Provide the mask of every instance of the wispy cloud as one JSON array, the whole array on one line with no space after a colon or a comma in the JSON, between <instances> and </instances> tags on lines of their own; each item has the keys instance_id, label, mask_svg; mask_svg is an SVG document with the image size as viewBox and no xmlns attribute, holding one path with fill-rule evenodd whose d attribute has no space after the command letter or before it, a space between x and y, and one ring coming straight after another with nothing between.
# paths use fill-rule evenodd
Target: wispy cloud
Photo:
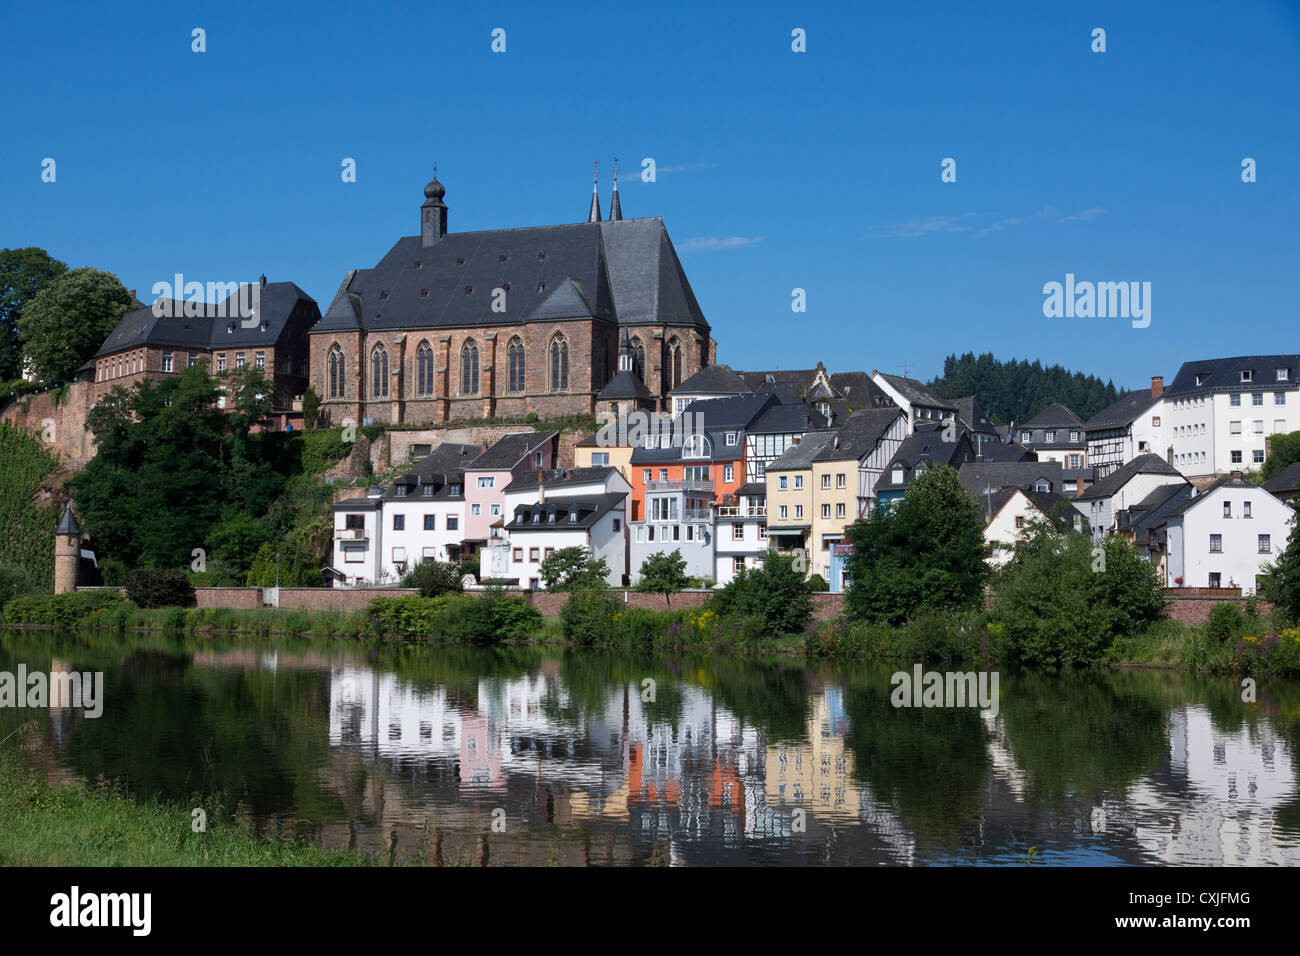
<instances>
[{"instance_id":1,"label":"wispy cloud","mask_svg":"<svg viewBox=\"0 0 1300 956\"><path fill-rule=\"evenodd\" d=\"M689 252L698 251L702 252L741 248L754 245L762 241L764 237L760 236L748 237L741 236L723 237L706 236L689 238L679 247L682 251Z\"/></svg>"},{"instance_id":2,"label":"wispy cloud","mask_svg":"<svg viewBox=\"0 0 1300 956\"><path fill-rule=\"evenodd\" d=\"M968 213L961 216L937 216L918 218L885 227L885 231L868 236L868 238L887 238L918 237L938 232L959 232L968 231L970 227L961 224L961 220L974 215L974 213Z\"/></svg>"},{"instance_id":3,"label":"wispy cloud","mask_svg":"<svg viewBox=\"0 0 1300 956\"><path fill-rule=\"evenodd\" d=\"M713 168L715 164L695 162L697 163L691 163L663 166L657 166L656 170L657 174L671 174L688 172L708 168Z\"/></svg>"},{"instance_id":4,"label":"wispy cloud","mask_svg":"<svg viewBox=\"0 0 1300 956\"><path fill-rule=\"evenodd\" d=\"M1084 209L1081 213L1064 217L1058 221L1062 222L1088 221L1107 213L1106 209L1098 207Z\"/></svg>"},{"instance_id":5,"label":"wispy cloud","mask_svg":"<svg viewBox=\"0 0 1300 956\"><path fill-rule=\"evenodd\" d=\"M974 233L974 237L981 237L1016 227L1040 219L1055 215L1055 210L1050 207L1044 207L1031 215L1005 219L997 221Z\"/></svg>"}]
</instances>

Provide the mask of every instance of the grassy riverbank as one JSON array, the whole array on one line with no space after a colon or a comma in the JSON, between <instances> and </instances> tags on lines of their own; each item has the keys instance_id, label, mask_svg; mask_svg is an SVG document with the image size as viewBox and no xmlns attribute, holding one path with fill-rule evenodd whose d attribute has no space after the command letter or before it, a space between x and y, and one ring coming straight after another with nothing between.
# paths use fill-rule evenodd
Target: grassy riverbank
<instances>
[{"instance_id":1,"label":"grassy riverbank","mask_svg":"<svg viewBox=\"0 0 1300 956\"><path fill-rule=\"evenodd\" d=\"M280 839L255 833L250 826L209 816L206 833L193 833L191 808L155 801L137 801L114 785L50 784L8 742L0 751L0 866L358 866L379 863L353 851L329 849L303 839Z\"/></svg>"}]
</instances>

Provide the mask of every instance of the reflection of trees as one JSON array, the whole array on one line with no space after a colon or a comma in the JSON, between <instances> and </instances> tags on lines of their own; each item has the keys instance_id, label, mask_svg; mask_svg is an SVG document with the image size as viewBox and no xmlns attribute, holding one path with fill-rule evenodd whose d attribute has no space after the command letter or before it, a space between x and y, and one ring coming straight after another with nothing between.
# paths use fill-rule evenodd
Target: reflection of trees
<instances>
[{"instance_id":1,"label":"reflection of trees","mask_svg":"<svg viewBox=\"0 0 1300 956\"><path fill-rule=\"evenodd\" d=\"M877 800L891 805L922 842L951 847L959 842L965 830L978 818L990 765L983 719L976 708L895 708L890 699L889 670L874 671L869 681L860 680L844 689L844 707L851 724L847 741L854 754L854 775L868 785Z\"/></svg>"},{"instance_id":2,"label":"reflection of trees","mask_svg":"<svg viewBox=\"0 0 1300 956\"><path fill-rule=\"evenodd\" d=\"M781 742L798 742L806 740L811 707L808 675L804 668L780 663L759 663L722 657L711 659L709 670L716 702L745 724L760 729L769 744Z\"/></svg>"},{"instance_id":3,"label":"reflection of trees","mask_svg":"<svg viewBox=\"0 0 1300 956\"><path fill-rule=\"evenodd\" d=\"M1169 692L1173 687L1164 675L1151 672L1086 672L1051 674L1034 673L1001 674L1001 719L1007 743L1026 779L1026 799L1052 801L1077 793L1124 792L1137 780L1155 770L1168 751L1168 708L1176 705Z\"/></svg>"}]
</instances>

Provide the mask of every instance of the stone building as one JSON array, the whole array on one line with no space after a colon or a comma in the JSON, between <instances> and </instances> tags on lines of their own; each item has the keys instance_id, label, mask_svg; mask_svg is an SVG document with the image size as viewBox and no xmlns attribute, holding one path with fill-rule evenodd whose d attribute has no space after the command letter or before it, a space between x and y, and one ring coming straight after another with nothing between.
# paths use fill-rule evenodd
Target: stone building
<instances>
[{"instance_id":1,"label":"stone building","mask_svg":"<svg viewBox=\"0 0 1300 956\"><path fill-rule=\"evenodd\" d=\"M715 359L716 344L660 218L622 219L616 188L609 221L601 221L598 202L593 201L586 223L450 233L444 186L436 178L425 187L418 235L400 238L373 268L350 271L330 307L311 333L311 384L321 399L321 424L343 422L421 423L536 414L544 419L597 412L601 392L616 378L618 352L625 333L633 371L649 394L637 397L665 409L669 391Z\"/></svg>"}]
</instances>

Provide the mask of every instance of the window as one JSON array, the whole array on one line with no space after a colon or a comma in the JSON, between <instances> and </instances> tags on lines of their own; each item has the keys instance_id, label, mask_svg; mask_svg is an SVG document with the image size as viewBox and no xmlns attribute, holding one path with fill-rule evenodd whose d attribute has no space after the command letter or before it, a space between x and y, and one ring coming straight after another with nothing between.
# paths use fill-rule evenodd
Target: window
<instances>
[{"instance_id":1,"label":"window","mask_svg":"<svg viewBox=\"0 0 1300 956\"><path fill-rule=\"evenodd\" d=\"M525 350L522 340L516 336L511 338L507 348L508 356L508 392L525 392Z\"/></svg>"},{"instance_id":2,"label":"window","mask_svg":"<svg viewBox=\"0 0 1300 956\"><path fill-rule=\"evenodd\" d=\"M636 528L636 541L639 543L644 543L646 539L646 534L645 536L646 529L644 525L638 525Z\"/></svg>"},{"instance_id":3,"label":"window","mask_svg":"<svg viewBox=\"0 0 1300 956\"><path fill-rule=\"evenodd\" d=\"M1221 572L1210 572L1208 576L1208 585L1212 588L1217 588L1221 587Z\"/></svg>"},{"instance_id":4,"label":"window","mask_svg":"<svg viewBox=\"0 0 1300 956\"><path fill-rule=\"evenodd\" d=\"M892 470L891 477L891 482L894 484L902 484L904 479L904 468L895 466Z\"/></svg>"},{"instance_id":5,"label":"window","mask_svg":"<svg viewBox=\"0 0 1300 956\"><path fill-rule=\"evenodd\" d=\"M1023 515L1016 515L1014 521L1014 525L1017 530L1022 530L1025 526L1025 519Z\"/></svg>"},{"instance_id":6,"label":"window","mask_svg":"<svg viewBox=\"0 0 1300 956\"><path fill-rule=\"evenodd\" d=\"M236 354L235 367L238 369L245 367L246 361L246 353L240 352Z\"/></svg>"},{"instance_id":7,"label":"window","mask_svg":"<svg viewBox=\"0 0 1300 956\"><path fill-rule=\"evenodd\" d=\"M1261 435L1264 433L1264 420L1253 420L1253 430L1254 434Z\"/></svg>"},{"instance_id":8,"label":"window","mask_svg":"<svg viewBox=\"0 0 1300 956\"><path fill-rule=\"evenodd\" d=\"M724 482L729 483L734 481L734 467L731 463L724 465L724 473L723 478Z\"/></svg>"},{"instance_id":9,"label":"window","mask_svg":"<svg viewBox=\"0 0 1300 956\"><path fill-rule=\"evenodd\" d=\"M496 503L490 504L490 515L494 517L500 516L501 510L501 505Z\"/></svg>"},{"instance_id":10,"label":"window","mask_svg":"<svg viewBox=\"0 0 1300 956\"><path fill-rule=\"evenodd\" d=\"M1211 553L1222 553L1222 534L1211 534L1209 549Z\"/></svg>"},{"instance_id":11,"label":"window","mask_svg":"<svg viewBox=\"0 0 1300 956\"><path fill-rule=\"evenodd\" d=\"M406 547L392 547L392 561L395 563L405 563L407 559L406 556Z\"/></svg>"},{"instance_id":12,"label":"window","mask_svg":"<svg viewBox=\"0 0 1300 956\"><path fill-rule=\"evenodd\" d=\"M1245 369L1241 371L1240 381L1244 383L1253 382L1253 370Z\"/></svg>"},{"instance_id":13,"label":"window","mask_svg":"<svg viewBox=\"0 0 1300 956\"><path fill-rule=\"evenodd\" d=\"M778 477L778 485L780 490L787 490L787 476L783 475Z\"/></svg>"},{"instance_id":14,"label":"window","mask_svg":"<svg viewBox=\"0 0 1300 956\"><path fill-rule=\"evenodd\" d=\"M846 488L846 473L836 473L836 489L842 489Z\"/></svg>"},{"instance_id":15,"label":"window","mask_svg":"<svg viewBox=\"0 0 1300 956\"><path fill-rule=\"evenodd\" d=\"M645 483L649 483L652 479L652 469L647 468L643 470L643 479Z\"/></svg>"},{"instance_id":16,"label":"window","mask_svg":"<svg viewBox=\"0 0 1300 956\"><path fill-rule=\"evenodd\" d=\"M463 346L461 352L461 395L474 395L479 393L479 356L477 346L473 340L469 340Z\"/></svg>"},{"instance_id":17,"label":"window","mask_svg":"<svg viewBox=\"0 0 1300 956\"><path fill-rule=\"evenodd\" d=\"M768 535L767 524L765 523L760 523L758 529L758 537L761 539L767 539Z\"/></svg>"},{"instance_id":18,"label":"window","mask_svg":"<svg viewBox=\"0 0 1300 956\"><path fill-rule=\"evenodd\" d=\"M1243 518L1251 518L1252 514L1251 510L1252 504L1250 501L1243 501Z\"/></svg>"},{"instance_id":19,"label":"window","mask_svg":"<svg viewBox=\"0 0 1300 956\"><path fill-rule=\"evenodd\" d=\"M1273 428L1272 430L1274 434L1286 432L1286 419L1275 419L1273 423Z\"/></svg>"},{"instance_id":20,"label":"window","mask_svg":"<svg viewBox=\"0 0 1300 956\"><path fill-rule=\"evenodd\" d=\"M569 352L567 342L563 335L557 334L552 340L550 346L550 361L551 391L566 391L569 386Z\"/></svg>"},{"instance_id":21,"label":"window","mask_svg":"<svg viewBox=\"0 0 1300 956\"><path fill-rule=\"evenodd\" d=\"M217 372L223 372L226 370L226 353L219 353L217 356Z\"/></svg>"},{"instance_id":22,"label":"window","mask_svg":"<svg viewBox=\"0 0 1300 956\"><path fill-rule=\"evenodd\" d=\"M545 547L543 551L543 558L549 558L554 551L555 551L555 547Z\"/></svg>"},{"instance_id":23,"label":"window","mask_svg":"<svg viewBox=\"0 0 1300 956\"><path fill-rule=\"evenodd\" d=\"M424 530L429 531L436 530L436 514L425 514L423 517L423 524ZM447 527L451 528L450 519Z\"/></svg>"},{"instance_id":24,"label":"window","mask_svg":"<svg viewBox=\"0 0 1300 956\"><path fill-rule=\"evenodd\" d=\"M451 531L458 530L458 516L454 515L448 515L446 518L446 529Z\"/></svg>"},{"instance_id":25,"label":"window","mask_svg":"<svg viewBox=\"0 0 1300 956\"><path fill-rule=\"evenodd\" d=\"M738 432L730 431L725 434L725 442L727 446L735 446L738 441Z\"/></svg>"},{"instance_id":26,"label":"window","mask_svg":"<svg viewBox=\"0 0 1300 956\"><path fill-rule=\"evenodd\" d=\"M255 353L255 367L259 369L265 369L265 351L259 351Z\"/></svg>"},{"instance_id":27,"label":"window","mask_svg":"<svg viewBox=\"0 0 1300 956\"><path fill-rule=\"evenodd\" d=\"M1240 435L1242 432L1242 424L1240 420L1233 421L1230 421L1230 434L1235 435Z\"/></svg>"},{"instance_id":28,"label":"window","mask_svg":"<svg viewBox=\"0 0 1300 956\"><path fill-rule=\"evenodd\" d=\"M1271 536L1268 534L1260 534L1258 537L1258 553L1264 554L1271 553Z\"/></svg>"},{"instance_id":29,"label":"window","mask_svg":"<svg viewBox=\"0 0 1300 956\"><path fill-rule=\"evenodd\" d=\"M606 453L593 453L591 456L591 463L593 467L605 466L609 466L609 453L605 452Z\"/></svg>"},{"instance_id":30,"label":"window","mask_svg":"<svg viewBox=\"0 0 1300 956\"><path fill-rule=\"evenodd\" d=\"M477 487L481 489L489 489L494 488L494 476L479 476L477 479Z\"/></svg>"},{"instance_id":31,"label":"window","mask_svg":"<svg viewBox=\"0 0 1300 956\"><path fill-rule=\"evenodd\" d=\"M613 532L617 533L621 531L622 527L621 519L617 518L612 518L612 528Z\"/></svg>"},{"instance_id":32,"label":"window","mask_svg":"<svg viewBox=\"0 0 1300 956\"><path fill-rule=\"evenodd\" d=\"M529 550L529 562L535 562L539 560L539 548L535 547L531 547Z\"/></svg>"},{"instance_id":33,"label":"window","mask_svg":"<svg viewBox=\"0 0 1300 956\"><path fill-rule=\"evenodd\" d=\"M683 369L683 351L679 340L674 336L667 342L667 359L668 385L669 389L676 388L683 379L682 373Z\"/></svg>"},{"instance_id":34,"label":"window","mask_svg":"<svg viewBox=\"0 0 1300 956\"><path fill-rule=\"evenodd\" d=\"M1263 393L1252 393L1252 406L1261 406L1264 404L1263 397Z\"/></svg>"},{"instance_id":35,"label":"window","mask_svg":"<svg viewBox=\"0 0 1300 956\"><path fill-rule=\"evenodd\" d=\"M846 506L843 502L835 504L835 517L841 519L846 517Z\"/></svg>"},{"instance_id":36,"label":"window","mask_svg":"<svg viewBox=\"0 0 1300 956\"><path fill-rule=\"evenodd\" d=\"M360 547L345 547L343 550L345 563L364 563L365 549Z\"/></svg>"},{"instance_id":37,"label":"window","mask_svg":"<svg viewBox=\"0 0 1300 956\"><path fill-rule=\"evenodd\" d=\"M743 523L735 522L737 523L732 523L732 540L739 541L744 539L744 528Z\"/></svg>"},{"instance_id":38,"label":"window","mask_svg":"<svg viewBox=\"0 0 1300 956\"><path fill-rule=\"evenodd\" d=\"M388 357L386 349L381 343L372 350L372 397L386 397L388 393Z\"/></svg>"},{"instance_id":39,"label":"window","mask_svg":"<svg viewBox=\"0 0 1300 956\"><path fill-rule=\"evenodd\" d=\"M1021 431L1021 442L1026 443L1030 441L1031 437L1031 433L1028 431Z\"/></svg>"},{"instance_id":40,"label":"window","mask_svg":"<svg viewBox=\"0 0 1300 956\"><path fill-rule=\"evenodd\" d=\"M803 485L803 475L794 475L794 489L802 489Z\"/></svg>"},{"instance_id":41,"label":"window","mask_svg":"<svg viewBox=\"0 0 1300 956\"><path fill-rule=\"evenodd\" d=\"M193 353L189 353L187 367L193 367L197 365L199 356Z\"/></svg>"},{"instance_id":42,"label":"window","mask_svg":"<svg viewBox=\"0 0 1300 956\"><path fill-rule=\"evenodd\" d=\"M794 507L794 515L795 519L803 519L803 506L800 504L796 504Z\"/></svg>"},{"instance_id":43,"label":"window","mask_svg":"<svg viewBox=\"0 0 1300 956\"><path fill-rule=\"evenodd\" d=\"M343 398L345 393L345 377L343 353L338 345L334 344L329 351L327 359L328 383L329 398Z\"/></svg>"},{"instance_id":44,"label":"window","mask_svg":"<svg viewBox=\"0 0 1300 956\"><path fill-rule=\"evenodd\" d=\"M1077 469L1081 468L1081 455L1068 455L1068 467L1072 469Z\"/></svg>"},{"instance_id":45,"label":"window","mask_svg":"<svg viewBox=\"0 0 1300 956\"><path fill-rule=\"evenodd\" d=\"M427 484L422 487L422 492L424 496L432 496L434 488L432 485L427 485Z\"/></svg>"},{"instance_id":46,"label":"window","mask_svg":"<svg viewBox=\"0 0 1300 956\"><path fill-rule=\"evenodd\" d=\"M349 530L364 530L365 523L363 514L347 514L345 517L345 528Z\"/></svg>"},{"instance_id":47,"label":"window","mask_svg":"<svg viewBox=\"0 0 1300 956\"><path fill-rule=\"evenodd\" d=\"M745 558L742 556L735 556L733 559L733 572L738 573L744 570L745 566Z\"/></svg>"},{"instance_id":48,"label":"window","mask_svg":"<svg viewBox=\"0 0 1300 956\"><path fill-rule=\"evenodd\" d=\"M638 336L631 339L631 344L633 359L633 369L639 378L644 381L645 377L645 351L642 343Z\"/></svg>"},{"instance_id":49,"label":"window","mask_svg":"<svg viewBox=\"0 0 1300 956\"><path fill-rule=\"evenodd\" d=\"M1161 416L1152 416L1152 427L1161 427Z\"/></svg>"},{"instance_id":50,"label":"window","mask_svg":"<svg viewBox=\"0 0 1300 956\"><path fill-rule=\"evenodd\" d=\"M1265 452L1261 449L1254 449L1252 453L1252 460L1254 464L1263 464L1265 460Z\"/></svg>"},{"instance_id":51,"label":"window","mask_svg":"<svg viewBox=\"0 0 1300 956\"><path fill-rule=\"evenodd\" d=\"M481 516L481 505L478 503L472 503L471 506L471 510L470 512L471 516Z\"/></svg>"},{"instance_id":52,"label":"window","mask_svg":"<svg viewBox=\"0 0 1300 956\"><path fill-rule=\"evenodd\" d=\"M830 489L831 478L830 474L823 474L821 477L821 489Z\"/></svg>"},{"instance_id":53,"label":"window","mask_svg":"<svg viewBox=\"0 0 1300 956\"><path fill-rule=\"evenodd\" d=\"M822 519L830 519L830 503L825 503L821 505L821 515Z\"/></svg>"},{"instance_id":54,"label":"window","mask_svg":"<svg viewBox=\"0 0 1300 956\"><path fill-rule=\"evenodd\" d=\"M1274 392L1274 402L1275 406L1282 406L1286 404L1286 392Z\"/></svg>"},{"instance_id":55,"label":"window","mask_svg":"<svg viewBox=\"0 0 1300 956\"><path fill-rule=\"evenodd\" d=\"M1231 463L1236 464L1242 463L1242 450L1234 450L1230 452Z\"/></svg>"},{"instance_id":56,"label":"window","mask_svg":"<svg viewBox=\"0 0 1300 956\"><path fill-rule=\"evenodd\" d=\"M162 357L162 372L173 372L173 353L169 351L164 351Z\"/></svg>"},{"instance_id":57,"label":"window","mask_svg":"<svg viewBox=\"0 0 1300 956\"><path fill-rule=\"evenodd\" d=\"M1241 407L1241 397L1240 393L1234 393L1230 395L1229 402L1231 407Z\"/></svg>"},{"instance_id":58,"label":"window","mask_svg":"<svg viewBox=\"0 0 1300 956\"><path fill-rule=\"evenodd\" d=\"M1045 437L1045 443L1054 443L1056 434L1054 430L1047 430Z\"/></svg>"},{"instance_id":59,"label":"window","mask_svg":"<svg viewBox=\"0 0 1300 956\"><path fill-rule=\"evenodd\" d=\"M659 480L664 481L668 480L668 468L659 468Z\"/></svg>"},{"instance_id":60,"label":"window","mask_svg":"<svg viewBox=\"0 0 1300 956\"><path fill-rule=\"evenodd\" d=\"M416 397L426 397L434 395L434 378L435 374L434 359L434 354L431 344L426 340L422 340L416 350Z\"/></svg>"},{"instance_id":61,"label":"window","mask_svg":"<svg viewBox=\"0 0 1300 956\"><path fill-rule=\"evenodd\" d=\"M1232 509L1230 501L1224 501L1223 506L1223 517L1228 518L1232 518Z\"/></svg>"},{"instance_id":62,"label":"window","mask_svg":"<svg viewBox=\"0 0 1300 956\"><path fill-rule=\"evenodd\" d=\"M1279 368L1275 370L1275 375L1276 381L1287 381L1289 378L1289 370L1286 368Z\"/></svg>"},{"instance_id":63,"label":"window","mask_svg":"<svg viewBox=\"0 0 1300 956\"><path fill-rule=\"evenodd\" d=\"M521 563L523 560L523 548L517 547L512 549L512 560L516 563Z\"/></svg>"},{"instance_id":64,"label":"window","mask_svg":"<svg viewBox=\"0 0 1300 956\"><path fill-rule=\"evenodd\" d=\"M788 516L788 507L785 505L779 505L779 516L780 520L786 520Z\"/></svg>"}]
</instances>

